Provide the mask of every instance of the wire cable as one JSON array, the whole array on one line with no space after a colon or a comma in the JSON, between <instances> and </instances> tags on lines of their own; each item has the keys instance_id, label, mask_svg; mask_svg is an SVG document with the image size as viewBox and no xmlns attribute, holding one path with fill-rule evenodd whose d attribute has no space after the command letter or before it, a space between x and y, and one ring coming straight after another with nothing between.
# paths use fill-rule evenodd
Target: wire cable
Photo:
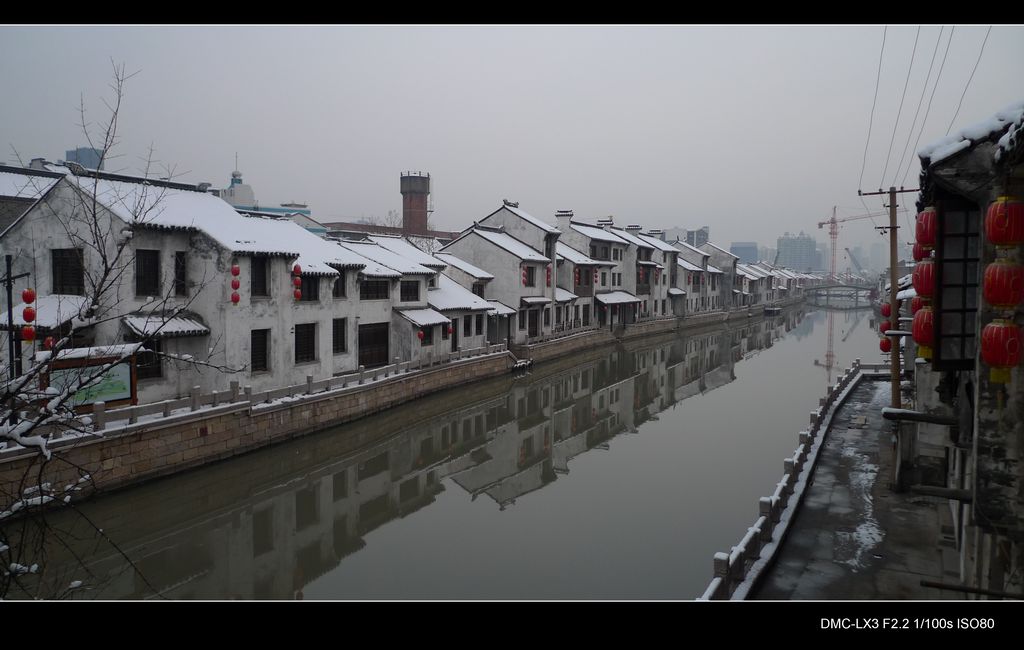
<instances>
[{"instance_id":1,"label":"wire cable","mask_svg":"<svg viewBox=\"0 0 1024 650\"><path fill-rule=\"evenodd\" d=\"M876 85L872 107L869 122L869 127L863 155L862 166L860 177L858 184L858 188L862 188L863 176L866 165L866 159L873 122L873 116L877 101L877 97L879 86L882 63L887 30L887 25L883 32L883 36L876 79Z\"/></svg>"},{"instance_id":2,"label":"wire cable","mask_svg":"<svg viewBox=\"0 0 1024 650\"><path fill-rule=\"evenodd\" d=\"M935 84L932 89L924 118L912 151L916 153L920 140L926 125L932 103L944 66L950 47L951 42L955 31L955 25L951 29L949 37L941 64L935 80ZM905 184L906 178L914 164L910 164L907 169L901 182L901 186Z\"/></svg>"},{"instance_id":3,"label":"wire cable","mask_svg":"<svg viewBox=\"0 0 1024 650\"><path fill-rule=\"evenodd\" d=\"M911 58L899 107L892 135L885 165L879 186L880 190L884 184L884 179L887 174L888 165L891 157L892 148L894 143L903 106L916 54L916 48L919 40L920 30L920 25L917 30Z\"/></svg>"},{"instance_id":4,"label":"wire cable","mask_svg":"<svg viewBox=\"0 0 1024 650\"><path fill-rule=\"evenodd\" d=\"M901 154L897 160L902 161L906 159L907 150L914 131L923 101L931 75L934 63L944 30L944 26L940 26L940 31L938 35L928 71L922 89L919 100L911 126L908 132L908 136ZM896 181L904 164L900 161L891 185L896 186Z\"/></svg>"},{"instance_id":5,"label":"wire cable","mask_svg":"<svg viewBox=\"0 0 1024 650\"><path fill-rule=\"evenodd\" d=\"M966 84L955 113L945 134L948 135L950 130L958 115L964 98L982 57L992 26L990 25L987 32L973 70Z\"/></svg>"}]
</instances>

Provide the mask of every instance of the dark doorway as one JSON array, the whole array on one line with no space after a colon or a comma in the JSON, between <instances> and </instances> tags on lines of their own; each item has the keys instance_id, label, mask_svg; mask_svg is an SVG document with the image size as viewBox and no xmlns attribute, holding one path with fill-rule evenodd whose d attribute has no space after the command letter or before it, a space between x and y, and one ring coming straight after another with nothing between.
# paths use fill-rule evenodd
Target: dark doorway
<instances>
[{"instance_id":1,"label":"dark doorway","mask_svg":"<svg viewBox=\"0 0 1024 650\"><path fill-rule=\"evenodd\" d=\"M359 364L368 368L373 367L387 365L389 357L389 323L380 323L376 324L359 325Z\"/></svg>"},{"instance_id":2,"label":"dark doorway","mask_svg":"<svg viewBox=\"0 0 1024 650\"><path fill-rule=\"evenodd\" d=\"M539 314L538 310L534 309L528 311L528 337L536 337L539 333Z\"/></svg>"},{"instance_id":3,"label":"dark doorway","mask_svg":"<svg viewBox=\"0 0 1024 650\"><path fill-rule=\"evenodd\" d=\"M459 320L458 318L453 318L451 321L451 329L452 331L450 339L451 339L451 351L456 352L458 349L458 342Z\"/></svg>"}]
</instances>

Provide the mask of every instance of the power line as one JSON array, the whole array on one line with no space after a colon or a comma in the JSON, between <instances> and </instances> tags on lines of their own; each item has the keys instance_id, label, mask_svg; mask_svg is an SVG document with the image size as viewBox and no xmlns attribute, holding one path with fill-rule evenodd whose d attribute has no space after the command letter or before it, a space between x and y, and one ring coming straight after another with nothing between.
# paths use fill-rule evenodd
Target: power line
<instances>
[{"instance_id":1,"label":"power line","mask_svg":"<svg viewBox=\"0 0 1024 650\"><path fill-rule=\"evenodd\" d=\"M916 48L918 43L921 27L919 26L917 30L911 58L899 107L897 117L895 122L885 165L879 187L884 184L884 179L887 174L887 170L901 114L906 92L909 85L909 80L911 75L913 64L916 54Z\"/></svg>"},{"instance_id":2,"label":"power line","mask_svg":"<svg viewBox=\"0 0 1024 650\"><path fill-rule=\"evenodd\" d=\"M913 132L919 115L920 109L923 103L923 98L927 90L927 87L930 80L934 62L944 29L944 26L940 26L940 31L938 35L929 67L919 100L911 126L908 132L908 136L901 154L897 161L903 161L905 159L910 140L913 136ZM896 186L896 180L904 163L900 162L897 168L892 185Z\"/></svg>"},{"instance_id":3,"label":"power line","mask_svg":"<svg viewBox=\"0 0 1024 650\"><path fill-rule=\"evenodd\" d=\"M862 168L858 184L858 188L862 188L863 176L866 165L866 158L873 122L873 114L876 106L880 77L882 63L887 30L887 25L883 32L883 37L879 59L878 70L876 78L876 85L872 107L869 122L869 128L865 145L862 163Z\"/></svg>"},{"instance_id":4,"label":"power line","mask_svg":"<svg viewBox=\"0 0 1024 650\"><path fill-rule=\"evenodd\" d=\"M912 151L916 153L920 139L925 128L936 89L940 80L941 76L955 30L955 25L951 29L949 37L941 64L935 80L926 110L926 112ZM913 166L912 162L908 166L900 185L905 185L906 178Z\"/></svg>"},{"instance_id":5,"label":"power line","mask_svg":"<svg viewBox=\"0 0 1024 650\"><path fill-rule=\"evenodd\" d=\"M959 113L962 103L968 89L982 57L992 26L990 25L988 29L976 62L974 67L965 87L952 120L947 129L946 134L947 136Z\"/></svg>"}]
</instances>

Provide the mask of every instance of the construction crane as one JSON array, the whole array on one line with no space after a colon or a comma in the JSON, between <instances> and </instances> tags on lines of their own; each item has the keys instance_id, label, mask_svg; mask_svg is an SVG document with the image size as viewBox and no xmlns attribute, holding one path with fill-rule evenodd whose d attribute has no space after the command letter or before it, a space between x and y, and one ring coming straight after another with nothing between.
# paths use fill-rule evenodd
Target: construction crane
<instances>
[{"instance_id":1,"label":"construction crane","mask_svg":"<svg viewBox=\"0 0 1024 650\"><path fill-rule=\"evenodd\" d=\"M844 247L851 261L858 272L860 274L863 276L865 274L865 270L861 266L856 258L852 252L848 247Z\"/></svg>"},{"instance_id":2,"label":"construction crane","mask_svg":"<svg viewBox=\"0 0 1024 650\"><path fill-rule=\"evenodd\" d=\"M840 218L836 218L836 208L834 205L831 219L824 221L818 223L818 228L822 229L825 225L829 225L829 233L831 241L831 250L830 279L835 282L836 276L836 252L839 224L844 222L872 218L878 216L884 216L889 213L883 211Z\"/></svg>"}]
</instances>

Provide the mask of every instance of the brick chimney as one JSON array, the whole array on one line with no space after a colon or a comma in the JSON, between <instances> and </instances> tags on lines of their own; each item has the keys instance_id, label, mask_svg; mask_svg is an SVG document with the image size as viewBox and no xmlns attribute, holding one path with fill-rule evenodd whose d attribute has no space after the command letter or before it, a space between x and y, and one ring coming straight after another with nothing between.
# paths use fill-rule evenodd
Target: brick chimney
<instances>
[{"instance_id":1,"label":"brick chimney","mask_svg":"<svg viewBox=\"0 0 1024 650\"><path fill-rule=\"evenodd\" d=\"M428 217L428 199L430 191L430 176L421 172L404 172L400 178L400 190L403 197L403 229L405 234L412 235L428 235L427 223Z\"/></svg>"},{"instance_id":2,"label":"brick chimney","mask_svg":"<svg viewBox=\"0 0 1024 650\"><path fill-rule=\"evenodd\" d=\"M571 221L574 215L573 210L558 210L556 213L556 222L558 229L565 233L569 231Z\"/></svg>"}]
</instances>

